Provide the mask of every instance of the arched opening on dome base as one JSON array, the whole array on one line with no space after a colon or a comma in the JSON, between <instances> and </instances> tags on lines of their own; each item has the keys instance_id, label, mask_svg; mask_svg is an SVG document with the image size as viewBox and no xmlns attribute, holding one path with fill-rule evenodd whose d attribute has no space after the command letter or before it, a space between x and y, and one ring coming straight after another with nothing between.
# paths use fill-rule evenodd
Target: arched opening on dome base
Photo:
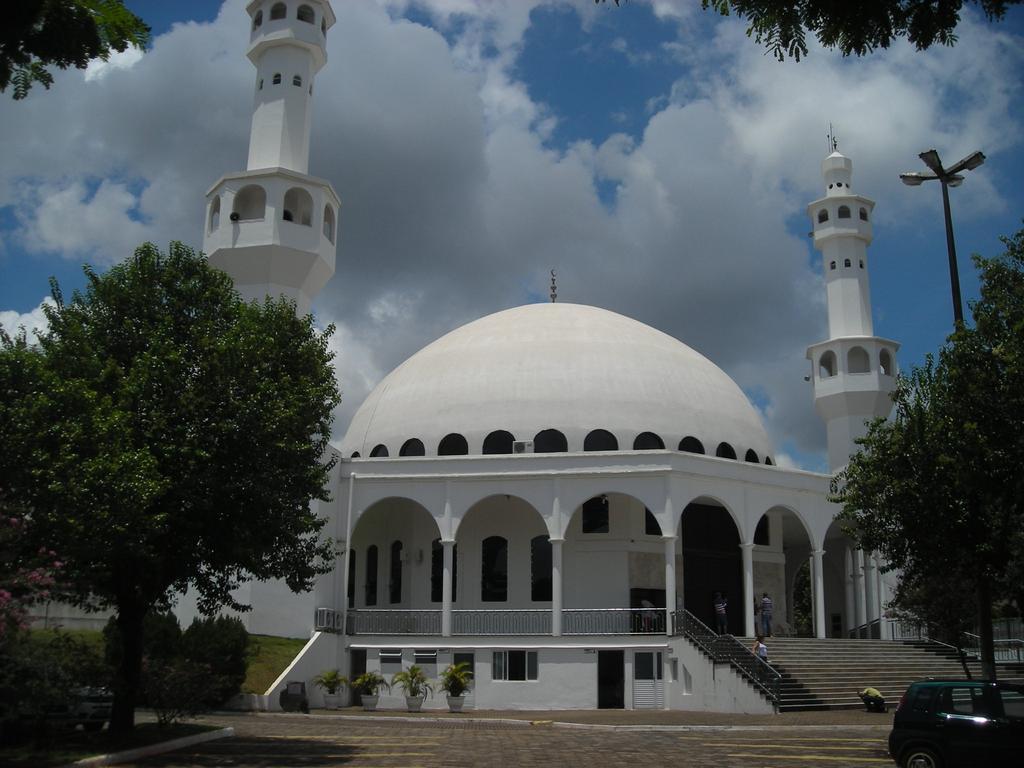
<instances>
[{"instance_id":1,"label":"arched opening on dome base","mask_svg":"<svg viewBox=\"0 0 1024 768\"><path fill-rule=\"evenodd\" d=\"M467 455L469 451L467 439L462 435L457 433L450 433L440 440L437 451L438 456Z\"/></svg>"},{"instance_id":2,"label":"arched opening on dome base","mask_svg":"<svg viewBox=\"0 0 1024 768\"><path fill-rule=\"evenodd\" d=\"M488 434L483 441L482 452L485 455L492 455L509 454L513 453L513 444L515 440L514 436L510 432L503 430L497 430Z\"/></svg>"},{"instance_id":3,"label":"arched opening on dome base","mask_svg":"<svg viewBox=\"0 0 1024 768\"><path fill-rule=\"evenodd\" d=\"M635 439L633 445L633 450L663 450L665 446L661 437L651 432L641 432Z\"/></svg>"},{"instance_id":4,"label":"arched opening on dome base","mask_svg":"<svg viewBox=\"0 0 1024 768\"><path fill-rule=\"evenodd\" d=\"M692 436L686 436L679 442L678 451L687 452L698 454L704 454L705 450L703 445L700 440Z\"/></svg>"},{"instance_id":5,"label":"arched opening on dome base","mask_svg":"<svg viewBox=\"0 0 1024 768\"><path fill-rule=\"evenodd\" d=\"M564 550L565 567L563 574L565 609L631 608L628 631L632 633L665 632L664 609L666 605L665 562L665 546L660 523L642 500L632 495L614 491L610 485L608 490L591 496L575 508L566 528Z\"/></svg>"},{"instance_id":6,"label":"arched opening on dome base","mask_svg":"<svg viewBox=\"0 0 1024 768\"><path fill-rule=\"evenodd\" d=\"M752 449L748 449L745 454L744 461L751 463L760 463L759 457L756 452Z\"/></svg>"},{"instance_id":7,"label":"arched opening on dome base","mask_svg":"<svg viewBox=\"0 0 1024 768\"><path fill-rule=\"evenodd\" d=\"M768 594L771 609L769 626L764 626L769 617L764 613L754 614L755 631L769 630L764 634L813 636L813 626L805 610L809 597L804 586L794 593L798 571L808 560L812 549L810 535L804 520L793 509L775 505L762 514L755 527L753 535L752 565L753 569L754 604L759 607L764 606L764 594Z\"/></svg>"},{"instance_id":8,"label":"arched opening on dome base","mask_svg":"<svg viewBox=\"0 0 1024 768\"><path fill-rule=\"evenodd\" d=\"M389 452L387 446L383 444L378 444L371 450L370 457L389 457Z\"/></svg>"},{"instance_id":9,"label":"arched opening on dome base","mask_svg":"<svg viewBox=\"0 0 1024 768\"><path fill-rule=\"evenodd\" d=\"M433 540L439 537L438 525L428 510L416 501L402 497L391 497L375 502L360 514L354 525L348 555L350 559L348 593L350 606L356 609L408 609L428 606L430 601L430 554ZM379 616L354 619L365 631L377 626L379 633L387 633L390 619Z\"/></svg>"},{"instance_id":10,"label":"arched opening on dome base","mask_svg":"<svg viewBox=\"0 0 1024 768\"><path fill-rule=\"evenodd\" d=\"M518 496L498 494L481 499L470 507L459 521L455 536L459 553L458 608L463 609L491 608L528 609L538 607L534 595L544 593L543 583L551 580L550 562L538 573L538 558L543 554L535 540L540 537L547 541L549 533L542 517L532 505ZM544 610L535 617L531 615L526 621L540 621L538 634L550 633L550 610ZM454 614L453 631L459 634L461 621L505 621L501 616L480 618ZM471 633L472 627L467 625L460 628Z\"/></svg>"},{"instance_id":11,"label":"arched opening on dome base","mask_svg":"<svg viewBox=\"0 0 1024 768\"><path fill-rule=\"evenodd\" d=\"M737 457L735 450L729 443L723 442L718 445L715 456L723 458L731 459L735 460Z\"/></svg>"},{"instance_id":12,"label":"arched opening on dome base","mask_svg":"<svg viewBox=\"0 0 1024 768\"><path fill-rule=\"evenodd\" d=\"M709 627L716 630L715 595L720 592L727 601L727 633L735 635L744 635L743 567L740 534L730 512L715 499L700 497L687 505L682 512L679 525L679 536L682 565L676 569L677 579L682 585L681 595L684 607Z\"/></svg>"},{"instance_id":13,"label":"arched opening on dome base","mask_svg":"<svg viewBox=\"0 0 1024 768\"><path fill-rule=\"evenodd\" d=\"M425 448L423 442L417 438L410 438L404 442L400 449L399 456L404 457L425 456Z\"/></svg>"},{"instance_id":14,"label":"arched opening on dome base","mask_svg":"<svg viewBox=\"0 0 1024 768\"><path fill-rule=\"evenodd\" d=\"M602 429L595 429L588 433L584 441L584 451L614 451L618 450L618 442L615 436L609 431Z\"/></svg>"},{"instance_id":15,"label":"arched opening on dome base","mask_svg":"<svg viewBox=\"0 0 1024 768\"><path fill-rule=\"evenodd\" d=\"M546 429L537 433L534 438L534 453L544 453L567 452L568 446L565 435L561 432L555 429Z\"/></svg>"}]
</instances>

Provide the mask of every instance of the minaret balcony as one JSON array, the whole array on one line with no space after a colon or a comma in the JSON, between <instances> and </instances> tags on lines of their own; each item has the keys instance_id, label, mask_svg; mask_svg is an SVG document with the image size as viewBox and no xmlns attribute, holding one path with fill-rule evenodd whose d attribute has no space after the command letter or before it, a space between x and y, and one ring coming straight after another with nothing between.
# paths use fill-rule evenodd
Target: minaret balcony
<instances>
[{"instance_id":1,"label":"minaret balcony","mask_svg":"<svg viewBox=\"0 0 1024 768\"><path fill-rule=\"evenodd\" d=\"M250 46L247 52L248 58L255 64L265 50L276 45L289 44L301 46L310 52L315 62L315 70L321 69L326 64L326 32L336 21L330 5L316 0L252 0L247 9L253 19L250 36Z\"/></svg>"}]
</instances>

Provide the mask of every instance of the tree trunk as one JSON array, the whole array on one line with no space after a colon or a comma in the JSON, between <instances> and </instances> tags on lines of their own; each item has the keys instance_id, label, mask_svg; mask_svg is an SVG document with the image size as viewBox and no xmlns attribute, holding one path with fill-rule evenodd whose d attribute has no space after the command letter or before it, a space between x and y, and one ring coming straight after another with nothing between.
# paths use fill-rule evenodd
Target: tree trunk
<instances>
[{"instance_id":1,"label":"tree trunk","mask_svg":"<svg viewBox=\"0 0 1024 768\"><path fill-rule=\"evenodd\" d=\"M122 652L119 667L115 672L114 697L110 725L111 732L124 734L132 731L134 727L134 711L140 688L142 659L144 611L134 607L119 606L117 620Z\"/></svg>"},{"instance_id":2,"label":"tree trunk","mask_svg":"<svg viewBox=\"0 0 1024 768\"><path fill-rule=\"evenodd\" d=\"M978 579L977 590L979 629L979 641L983 679L995 681L997 677L994 655L994 649L992 619L991 590L990 583L987 576L983 576Z\"/></svg>"}]
</instances>

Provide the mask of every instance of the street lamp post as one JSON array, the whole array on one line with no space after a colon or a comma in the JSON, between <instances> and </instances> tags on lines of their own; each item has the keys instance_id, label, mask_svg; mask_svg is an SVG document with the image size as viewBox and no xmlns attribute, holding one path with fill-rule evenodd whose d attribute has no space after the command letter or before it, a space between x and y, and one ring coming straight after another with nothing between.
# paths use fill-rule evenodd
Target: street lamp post
<instances>
[{"instance_id":1,"label":"street lamp post","mask_svg":"<svg viewBox=\"0 0 1024 768\"><path fill-rule=\"evenodd\" d=\"M948 192L948 187L956 187L963 183L964 178L960 171L975 169L984 163L985 157L982 152L977 151L959 161L947 169L943 167L937 151L933 148L919 154L920 159L929 167L931 173L909 172L900 174L901 181L908 186L918 186L929 180L940 180L942 190L947 246L955 326L960 327L963 323L963 312Z\"/></svg>"}]
</instances>

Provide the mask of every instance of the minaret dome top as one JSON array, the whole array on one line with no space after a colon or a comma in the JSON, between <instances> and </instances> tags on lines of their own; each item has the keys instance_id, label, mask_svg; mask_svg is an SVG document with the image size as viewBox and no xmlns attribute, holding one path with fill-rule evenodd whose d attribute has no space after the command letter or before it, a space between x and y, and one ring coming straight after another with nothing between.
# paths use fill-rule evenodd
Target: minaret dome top
<instances>
[{"instance_id":1,"label":"minaret dome top","mask_svg":"<svg viewBox=\"0 0 1024 768\"><path fill-rule=\"evenodd\" d=\"M852 160L836 151L835 151L822 161L822 172L826 186L826 196L848 195L852 194L851 186L852 174Z\"/></svg>"}]
</instances>

